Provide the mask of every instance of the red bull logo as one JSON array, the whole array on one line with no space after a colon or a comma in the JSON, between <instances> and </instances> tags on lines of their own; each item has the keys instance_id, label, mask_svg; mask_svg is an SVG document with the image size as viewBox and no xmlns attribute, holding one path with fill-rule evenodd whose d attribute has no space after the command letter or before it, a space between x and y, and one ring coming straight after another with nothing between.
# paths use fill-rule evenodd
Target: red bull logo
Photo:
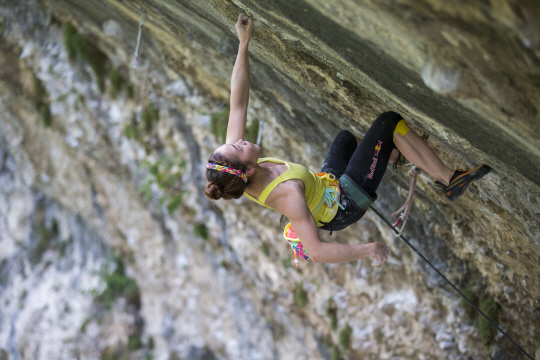
<instances>
[{"instance_id":1,"label":"red bull logo","mask_svg":"<svg viewBox=\"0 0 540 360\"><path fill-rule=\"evenodd\" d=\"M373 162L370 167L371 170L369 175L368 176L369 179L372 179L378 160L378 155L382 147L383 142L382 141L378 141L378 143L375 147L375 153L373 158Z\"/></svg>"},{"instance_id":2,"label":"red bull logo","mask_svg":"<svg viewBox=\"0 0 540 360\"><path fill-rule=\"evenodd\" d=\"M378 141L378 143L375 147L375 156L379 157L378 156L378 154L382 147L382 141Z\"/></svg>"}]
</instances>

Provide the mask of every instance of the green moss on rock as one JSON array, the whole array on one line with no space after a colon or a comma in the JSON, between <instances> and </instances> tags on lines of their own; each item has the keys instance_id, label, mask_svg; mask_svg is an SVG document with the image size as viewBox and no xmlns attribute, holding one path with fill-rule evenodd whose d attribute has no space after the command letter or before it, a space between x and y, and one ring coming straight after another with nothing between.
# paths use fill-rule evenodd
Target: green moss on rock
<instances>
[{"instance_id":1,"label":"green moss on rock","mask_svg":"<svg viewBox=\"0 0 540 360\"><path fill-rule=\"evenodd\" d=\"M259 131L259 120L257 119L253 119L249 124L246 129L245 140L255 144L256 143Z\"/></svg>"},{"instance_id":2,"label":"green moss on rock","mask_svg":"<svg viewBox=\"0 0 540 360\"><path fill-rule=\"evenodd\" d=\"M494 339L497 332L496 328L492 325L483 316L479 316L477 323L478 330L483 342L486 347L493 345ZM487 316L496 324L498 324L499 306L493 297L487 297L480 302L479 309Z\"/></svg>"},{"instance_id":3,"label":"green moss on rock","mask_svg":"<svg viewBox=\"0 0 540 360\"><path fill-rule=\"evenodd\" d=\"M332 349L331 360L343 360L341 353L341 352L338 346L334 345L333 344Z\"/></svg>"},{"instance_id":4,"label":"green moss on rock","mask_svg":"<svg viewBox=\"0 0 540 360\"><path fill-rule=\"evenodd\" d=\"M204 240L208 240L209 236L209 232L207 226L203 223L196 223L193 230L195 236L196 236L203 239Z\"/></svg>"},{"instance_id":5,"label":"green moss on rock","mask_svg":"<svg viewBox=\"0 0 540 360\"><path fill-rule=\"evenodd\" d=\"M222 109L216 112L211 115L210 128L211 133L215 136L218 142L224 143L226 139L227 128L230 111L229 106L224 106Z\"/></svg>"},{"instance_id":6,"label":"green moss on rock","mask_svg":"<svg viewBox=\"0 0 540 360\"><path fill-rule=\"evenodd\" d=\"M347 324L345 328L340 331L339 336L339 342L342 348L342 349L346 350L349 349L351 343L352 329L348 324Z\"/></svg>"},{"instance_id":7,"label":"green moss on rock","mask_svg":"<svg viewBox=\"0 0 540 360\"><path fill-rule=\"evenodd\" d=\"M306 291L303 288L303 283L299 282L301 283L297 283L294 293L294 296L296 304L303 308L305 308L307 304L308 300Z\"/></svg>"},{"instance_id":8,"label":"green moss on rock","mask_svg":"<svg viewBox=\"0 0 540 360\"><path fill-rule=\"evenodd\" d=\"M326 313L326 314L330 321L330 327L332 331L336 331L338 322L337 313L337 309L335 305L334 304L333 297L330 297L327 302Z\"/></svg>"},{"instance_id":9,"label":"green moss on rock","mask_svg":"<svg viewBox=\"0 0 540 360\"><path fill-rule=\"evenodd\" d=\"M478 297L474 291L474 282L470 281L472 282L469 282L465 289L464 288L462 292L475 306L479 306L478 301L479 301ZM470 321L474 321L477 315L476 311L466 300L462 298L461 301L461 305L464 310L465 310L467 317Z\"/></svg>"},{"instance_id":10,"label":"green moss on rock","mask_svg":"<svg viewBox=\"0 0 540 360\"><path fill-rule=\"evenodd\" d=\"M106 70L108 66L108 58L97 46L93 45L90 41L77 31L77 29L70 23L66 23L64 27L64 44L69 57L73 61L78 57L82 60L90 65L96 77L98 87L102 93L105 88L105 80L107 71Z\"/></svg>"},{"instance_id":11,"label":"green moss on rock","mask_svg":"<svg viewBox=\"0 0 540 360\"><path fill-rule=\"evenodd\" d=\"M118 96L123 87L124 81L122 77L118 71L113 67L112 66L109 72L109 81L111 93L114 97Z\"/></svg>"},{"instance_id":12,"label":"green moss on rock","mask_svg":"<svg viewBox=\"0 0 540 360\"><path fill-rule=\"evenodd\" d=\"M128 303L132 304L139 308L140 306L140 291L135 280L126 276L125 271L124 264L121 258L117 257L115 260L116 268L111 274L106 271L102 271L102 277L106 284L105 290L100 294L95 297L95 300L101 302L106 309L111 309L120 297L124 297Z\"/></svg>"}]
</instances>

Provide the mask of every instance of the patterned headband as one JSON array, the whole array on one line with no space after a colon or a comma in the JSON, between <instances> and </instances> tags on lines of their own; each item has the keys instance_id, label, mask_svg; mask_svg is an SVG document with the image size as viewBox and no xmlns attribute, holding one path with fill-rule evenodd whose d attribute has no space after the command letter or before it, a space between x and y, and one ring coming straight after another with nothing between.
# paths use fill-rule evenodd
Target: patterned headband
<instances>
[{"instance_id":1,"label":"patterned headband","mask_svg":"<svg viewBox=\"0 0 540 360\"><path fill-rule=\"evenodd\" d=\"M206 167L208 168L206 169L211 169L232 174L239 177L246 183L248 182L247 176L245 173L239 170L229 167L216 164L212 163L208 163Z\"/></svg>"}]
</instances>

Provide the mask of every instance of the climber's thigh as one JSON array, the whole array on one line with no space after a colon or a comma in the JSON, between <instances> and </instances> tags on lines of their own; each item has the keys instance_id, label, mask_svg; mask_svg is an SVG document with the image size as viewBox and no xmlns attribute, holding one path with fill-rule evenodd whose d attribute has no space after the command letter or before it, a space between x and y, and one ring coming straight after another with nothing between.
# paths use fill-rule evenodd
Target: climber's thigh
<instances>
[{"instance_id":1,"label":"climber's thigh","mask_svg":"<svg viewBox=\"0 0 540 360\"><path fill-rule=\"evenodd\" d=\"M385 112L379 116L369 129L357 148L354 152L344 173L371 196L375 196L375 192L379 185L386 170L394 145L393 138L395 129L398 122L403 119L400 115L394 112Z\"/></svg>"},{"instance_id":2,"label":"climber's thigh","mask_svg":"<svg viewBox=\"0 0 540 360\"><path fill-rule=\"evenodd\" d=\"M336 136L324 160L321 172L326 172L334 174L338 179L345 171L351 158L357 147L357 140L348 130L343 130Z\"/></svg>"}]
</instances>

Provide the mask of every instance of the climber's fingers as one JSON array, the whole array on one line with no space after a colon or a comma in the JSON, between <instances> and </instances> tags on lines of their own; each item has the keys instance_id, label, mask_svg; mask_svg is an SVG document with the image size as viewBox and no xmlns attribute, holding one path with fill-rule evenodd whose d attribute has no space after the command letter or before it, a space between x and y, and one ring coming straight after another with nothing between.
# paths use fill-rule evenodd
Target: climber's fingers
<instances>
[{"instance_id":1,"label":"climber's fingers","mask_svg":"<svg viewBox=\"0 0 540 360\"><path fill-rule=\"evenodd\" d=\"M240 14L239 15L238 20L235 26L241 43L248 43L250 40L252 35L253 29L254 19L253 19L242 13Z\"/></svg>"}]
</instances>

